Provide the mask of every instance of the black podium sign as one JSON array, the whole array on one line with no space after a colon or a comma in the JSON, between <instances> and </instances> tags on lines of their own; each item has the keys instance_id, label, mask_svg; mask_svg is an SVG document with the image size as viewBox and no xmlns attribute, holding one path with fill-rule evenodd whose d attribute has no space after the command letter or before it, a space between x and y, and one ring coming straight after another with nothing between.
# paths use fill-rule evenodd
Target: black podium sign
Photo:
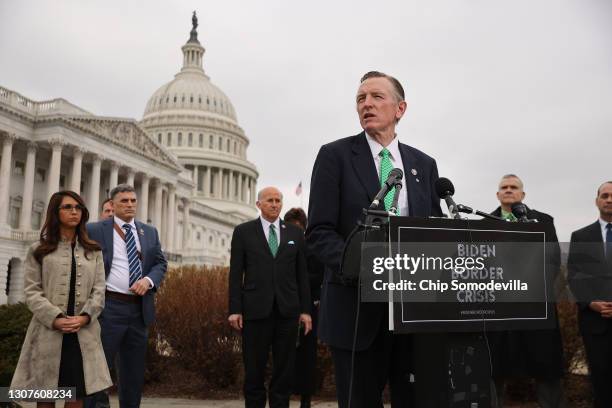
<instances>
[{"instance_id":1,"label":"black podium sign","mask_svg":"<svg viewBox=\"0 0 612 408\"><path fill-rule=\"evenodd\" d=\"M408 217L390 217L387 258L406 261L406 256L421 258L421 270L410 270L408 262L398 263L385 274L377 276L362 267L362 289L381 285L376 279L386 279L401 289L379 293L393 296L393 330L397 332L428 332L538 329L554 327L555 322L552 283L558 271L559 252L557 243L547 244L547 236L552 233L549 225L538 223L515 223L486 220L427 219ZM442 257L449 254L445 259L474 258L479 265L471 264L469 268L455 266L444 269L434 267L424 271L425 260ZM374 261L368 257L368 250L363 250L362 263L373 265Z\"/></svg>"}]
</instances>

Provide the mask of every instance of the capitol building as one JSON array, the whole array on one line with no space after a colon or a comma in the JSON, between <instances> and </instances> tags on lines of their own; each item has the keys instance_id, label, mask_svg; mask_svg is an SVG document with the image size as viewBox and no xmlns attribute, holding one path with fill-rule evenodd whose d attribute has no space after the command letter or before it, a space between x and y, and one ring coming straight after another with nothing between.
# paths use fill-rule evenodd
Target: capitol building
<instances>
[{"instance_id":1,"label":"capitol building","mask_svg":"<svg viewBox=\"0 0 612 408\"><path fill-rule=\"evenodd\" d=\"M90 221L98 220L101 205L110 190L120 182L135 185L139 201L137 218L158 228L163 249L172 264L228 265L232 231L236 225L257 216L255 204L258 170L247 158L248 139L238 123L234 107L226 95L210 81L203 68L204 49L197 37L197 20L194 15L190 38L182 48L183 56L182 67L173 80L157 89L146 104L142 120L97 116L61 98L45 101L34 101L12 90L0 87L0 304L23 301L23 266L27 249L32 242L38 240L49 197L58 190L69 189L80 193L90 209Z\"/></svg>"}]
</instances>

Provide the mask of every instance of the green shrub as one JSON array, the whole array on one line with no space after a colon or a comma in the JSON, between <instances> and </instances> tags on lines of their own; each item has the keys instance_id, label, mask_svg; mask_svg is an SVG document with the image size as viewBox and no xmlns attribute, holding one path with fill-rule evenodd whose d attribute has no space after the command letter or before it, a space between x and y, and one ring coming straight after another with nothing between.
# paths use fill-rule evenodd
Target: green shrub
<instances>
[{"instance_id":1,"label":"green shrub","mask_svg":"<svg viewBox=\"0 0 612 408\"><path fill-rule=\"evenodd\" d=\"M0 306L0 386L7 387L9 386L19 358L20 352L32 314L28 309L26 305L22 303L11 305L4 305Z\"/></svg>"}]
</instances>

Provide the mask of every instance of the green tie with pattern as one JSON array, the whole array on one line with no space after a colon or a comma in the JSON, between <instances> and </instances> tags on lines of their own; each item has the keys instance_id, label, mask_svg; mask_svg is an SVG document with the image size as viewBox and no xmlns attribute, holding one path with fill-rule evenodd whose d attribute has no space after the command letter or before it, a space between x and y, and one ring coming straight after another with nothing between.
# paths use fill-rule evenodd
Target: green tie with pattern
<instances>
[{"instance_id":1,"label":"green tie with pattern","mask_svg":"<svg viewBox=\"0 0 612 408\"><path fill-rule=\"evenodd\" d=\"M508 221L513 222L517 222L518 220L515 215L511 212L507 212L503 210L502 211L502 218L503 218Z\"/></svg>"},{"instance_id":2,"label":"green tie with pattern","mask_svg":"<svg viewBox=\"0 0 612 408\"><path fill-rule=\"evenodd\" d=\"M274 224L270 224L269 231L268 243L269 243L270 250L274 258L276 256L278 249L278 240L277 235L275 231L275 226Z\"/></svg>"},{"instance_id":3,"label":"green tie with pattern","mask_svg":"<svg viewBox=\"0 0 612 408\"><path fill-rule=\"evenodd\" d=\"M390 152L384 147L379 154L380 159L381 157L380 174L380 183L382 188L389 175L393 167L390 157ZM385 209L388 211L391 207L393 201L393 197L395 192L395 186L387 194L384 199Z\"/></svg>"}]
</instances>

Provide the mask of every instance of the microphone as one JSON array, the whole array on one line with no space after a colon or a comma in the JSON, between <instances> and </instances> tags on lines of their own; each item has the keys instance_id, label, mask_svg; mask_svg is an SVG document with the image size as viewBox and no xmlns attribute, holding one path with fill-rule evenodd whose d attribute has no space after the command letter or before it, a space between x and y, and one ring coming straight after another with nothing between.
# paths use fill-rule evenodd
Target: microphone
<instances>
[{"instance_id":1,"label":"microphone","mask_svg":"<svg viewBox=\"0 0 612 408\"><path fill-rule=\"evenodd\" d=\"M372 202L369 208L373 209L377 208L388 192L399 182L401 182L403 176L403 172L400 168L395 168L390 171L387 179L384 183Z\"/></svg>"},{"instance_id":2,"label":"microphone","mask_svg":"<svg viewBox=\"0 0 612 408\"><path fill-rule=\"evenodd\" d=\"M513 204L512 203L511 208L512 214L517 218L519 222L530 222L532 221L527 218L527 207L521 202L517 202Z\"/></svg>"},{"instance_id":3,"label":"microphone","mask_svg":"<svg viewBox=\"0 0 612 408\"><path fill-rule=\"evenodd\" d=\"M402 187L401 178L400 181L395 184L395 190L391 207L390 206L389 212L395 215L398 214L399 201L399 197Z\"/></svg>"},{"instance_id":4,"label":"microphone","mask_svg":"<svg viewBox=\"0 0 612 408\"><path fill-rule=\"evenodd\" d=\"M446 178L439 178L435 183L435 189L437 194L439 198L444 199L448 207L451 216L456 219L460 219L461 217L458 211L457 206L452 197L455 192L454 186L450 180Z\"/></svg>"}]
</instances>

